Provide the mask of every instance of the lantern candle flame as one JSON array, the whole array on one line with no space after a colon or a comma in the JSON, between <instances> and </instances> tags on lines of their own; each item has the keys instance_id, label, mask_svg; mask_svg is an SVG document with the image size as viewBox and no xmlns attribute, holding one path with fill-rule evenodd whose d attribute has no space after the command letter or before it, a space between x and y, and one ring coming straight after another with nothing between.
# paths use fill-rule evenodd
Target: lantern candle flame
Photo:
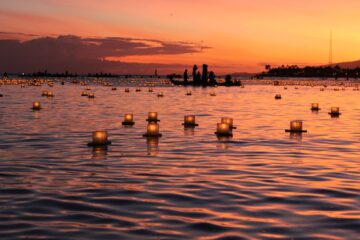
<instances>
[{"instance_id":1,"label":"lantern candle flame","mask_svg":"<svg viewBox=\"0 0 360 240\"><path fill-rule=\"evenodd\" d=\"M236 129L236 128L233 124L233 118L226 117L222 117L221 119L221 123L225 123L229 125L231 129Z\"/></svg>"}]
</instances>

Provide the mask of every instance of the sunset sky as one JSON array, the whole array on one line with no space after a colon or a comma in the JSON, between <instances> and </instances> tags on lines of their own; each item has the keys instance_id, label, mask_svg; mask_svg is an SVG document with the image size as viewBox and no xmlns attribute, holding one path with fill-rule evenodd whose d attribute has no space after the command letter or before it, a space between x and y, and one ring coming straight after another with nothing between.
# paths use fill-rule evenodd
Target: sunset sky
<instances>
[{"instance_id":1,"label":"sunset sky","mask_svg":"<svg viewBox=\"0 0 360 240\"><path fill-rule=\"evenodd\" d=\"M328 63L329 41L330 29L333 33L333 62L351 61L360 59L360 0L300 0L296 1L282 0L145 0L27 0L0 0L0 48L2 55L0 62L0 71L60 71L68 70L81 72L108 71L119 73L153 73L156 67L160 73L182 72L184 68L190 68L194 64L206 63L218 74L238 72L254 72L261 71L265 64L278 65L284 64L319 65Z\"/></svg>"}]
</instances>

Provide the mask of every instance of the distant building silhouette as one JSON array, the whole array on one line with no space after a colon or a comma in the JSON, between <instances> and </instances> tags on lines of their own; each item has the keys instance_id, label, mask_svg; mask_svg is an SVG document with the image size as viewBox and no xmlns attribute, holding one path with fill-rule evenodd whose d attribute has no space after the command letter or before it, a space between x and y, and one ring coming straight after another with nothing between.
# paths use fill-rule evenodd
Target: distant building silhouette
<instances>
[{"instance_id":1,"label":"distant building silhouette","mask_svg":"<svg viewBox=\"0 0 360 240\"><path fill-rule=\"evenodd\" d=\"M184 83L184 84L188 84L188 71L186 68L183 75Z\"/></svg>"},{"instance_id":2,"label":"distant building silhouette","mask_svg":"<svg viewBox=\"0 0 360 240\"><path fill-rule=\"evenodd\" d=\"M196 80L197 76L197 72L198 68L196 64L193 66L193 73L192 71L193 78L193 82L196 83L197 83L197 78Z\"/></svg>"},{"instance_id":3,"label":"distant building silhouette","mask_svg":"<svg viewBox=\"0 0 360 240\"><path fill-rule=\"evenodd\" d=\"M207 85L208 77L208 66L207 64L203 64L203 68L202 75L201 79L202 85Z\"/></svg>"}]
</instances>

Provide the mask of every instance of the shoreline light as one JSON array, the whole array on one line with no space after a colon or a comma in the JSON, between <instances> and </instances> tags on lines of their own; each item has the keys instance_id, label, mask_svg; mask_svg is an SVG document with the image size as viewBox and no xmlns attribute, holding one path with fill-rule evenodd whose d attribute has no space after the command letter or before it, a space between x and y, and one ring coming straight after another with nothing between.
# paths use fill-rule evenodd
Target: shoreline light
<instances>
[{"instance_id":1,"label":"shoreline light","mask_svg":"<svg viewBox=\"0 0 360 240\"><path fill-rule=\"evenodd\" d=\"M319 111L320 109L319 104L317 103L312 103L311 106L311 110L314 111Z\"/></svg>"},{"instance_id":2,"label":"shoreline light","mask_svg":"<svg viewBox=\"0 0 360 240\"><path fill-rule=\"evenodd\" d=\"M150 122L147 126L147 131L144 135L143 133L143 137L154 138L158 138L162 136L162 135L159 131L159 124L152 122Z\"/></svg>"},{"instance_id":3,"label":"shoreline light","mask_svg":"<svg viewBox=\"0 0 360 240\"><path fill-rule=\"evenodd\" d=\"M233 124L233 118L226 117L222 117L221 119L221 123L225 123L229 125L231 129L236 129L236 128Z\"/></svg>"},{"instance_id":4,"label":"shoreline light","mask_svg":"<svg viewBox=\"0 0 360 240\"><path fill-rule=\"evenodd\" d=\"M132 126L136 123L133 121L133 114L125 114L124 117L124 122L123 120L122 125L128 126Z\"/></svg>"},{"instance_id":5,"label":"shoreline light","mask_svg":"<svg viewBox=\"0 0 360 240\"><path fill-rule=\"evenodd\" d=\"M341 115L340 110L340 108L338 107L331 107L331 109L329 113L328 114L332 116L330 117L339 117Z\"/></svg>"},{"instance_id":6,"label":"shoreline light","mask_svg":"<svg viewBox=\"0 0 360 240\"><path fill-rule=\"evenodd\" d=\"M217 131L215 133L217 136L224 137L222 136L227 137L231 137L233 136L232 131L232 129L229 124L225 123L217 123Z\"/></svg>"},{"instance_id":7,"label":"shoreline light","mask_svg":"<svg viewBox=\"0 0 360 240\"><path fill-rule=\"evenodd\" d=\"M95 131L93 132L92 133L92 142L88 143L88 146L98 147L101 146L106 146L111 144L111 141L108 140L108 136L107 131Z\"/></svg>"},{"instance_id":8,"label":"shoreline light","mask_svg":"<svg viewBox=\"0 0 360 240\"><path fill-rule=\"evenodd\" d=\"M159 122L160 120L158 118L158 113L156 112L149 112L148 115L148 119L147 117L146 121L151 122Z\"/></svg>"},{"instance_id":9,"label":"shoreline light","mask_svg":"<svg viewBox=\"0 0 360 240\"><path fill-rule=\"evenodd\" d=\"M41 106L40 102L33 102L33 106L32 109L35 110L41 110Z\"/></svg>"},{"instance_id":10,"label":"shoreline light","mask_svg":"<svg viewBox=\"0 0 360 240\"><path fill-rule=\"evenodd\" d=\"M303 121L299 120L294 120L290 122L290 129L285 130L285 132L296 133L300 133L307 132L307 130L303 130Z\"/></svg>"},{"instance_id":11,"label":"shoreline light","mask_svg":"<svg viewBox=\"0 0 360 240\"><path fill-rule=\"evenodd\" d=\"M184 118L184 123L181 125L184 125L184 127L194 127L199 125L197 123L196 125L195 116L196 115L185 115Z\"/></svg>"}]
</instances>

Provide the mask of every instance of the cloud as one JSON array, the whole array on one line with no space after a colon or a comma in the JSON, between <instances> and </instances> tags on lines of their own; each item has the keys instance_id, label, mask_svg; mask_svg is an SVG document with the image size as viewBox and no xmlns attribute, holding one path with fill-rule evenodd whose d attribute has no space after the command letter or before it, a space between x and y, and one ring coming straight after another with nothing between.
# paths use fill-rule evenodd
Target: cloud
<instances>
[{"instance_id":1,"label":"cloud","mask_svg":"<svg viewBox=\"0 0 360 240\"><path fill-rule=\"evenodd\" d=\"M208 48L193 43L181 42L170 42L153 39L127 38L116 37L100 38L86 38L70 35L51 37L39 37L35 35L25 34L31 38L26 40L16 39L10 39L9 36L21 35L21 33L0 33L0 51L2 55L0 59L0 71L15 72L31 72L47 70L49 72L62 72L66 71L83 73L94 72L131 73L153 73L155 68L163 69L167 71L183 68L182 64L133 63L117 61L109 61L106 59L111 59L132 56L147 56L174 55L198 53Z\"/></svg>"}]
</instances>

